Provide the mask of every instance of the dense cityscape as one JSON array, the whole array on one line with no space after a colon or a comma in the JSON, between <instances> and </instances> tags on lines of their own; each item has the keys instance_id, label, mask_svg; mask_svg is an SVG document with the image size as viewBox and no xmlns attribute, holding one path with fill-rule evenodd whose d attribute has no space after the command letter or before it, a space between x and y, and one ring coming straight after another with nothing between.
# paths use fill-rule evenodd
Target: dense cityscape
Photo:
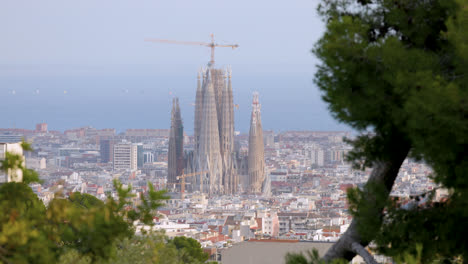
<instances>
[{"instance_id":1,"label":"dense cityscape","mask_svg":"<svg viewBox=\"0 0 468 264\"><path fill-rule=\"evenodd\" d=\"M97 129L89 126L62 131L51 130L46 123L36 124L36 130L6 128L0 129L0 140L3 152L24 139L32 144L34 152L24 152L26 167L36 170L43 182L29 185L46 206L57 195L65 196L75 192L87 193L103 200L108 196L116 197L113 180L117 179L127 186L132 186L134 206L139 204L139 197L148 191L148 186L152 185L158 190L167 189L170 197L154 219L154 229L163 230L168 237L186 236L196 239L209 254L211 259L226 263L239 263L239 254L252 255L254 251L263 259L273 244L283 245L276 254L284 254L289 250L305 250L312 242L322 253L347 230L351 220L346 197L346 189L361 186L366 182L371 170L356 170L344 158L351 148L343 139L353 137L352 132L340 131L262 131L262 146L264 158L264 175L260 175L263 190L250 188L257 178L251 180L249 168L249 153L255 153L251 145L253 141L251 135L233 131L233 165L237 186L232 186L230 193L210 192L210 188L200 189L200 180L191 180L198 175L195 169L186 173L188 157L194 157L193 151L198 147L195 135L180 134L183 145L182 157L177 157L171 147L175 132L184 127L173 123L181 122L179 104L174 98L170 129L129 129L119 133L114 129ZM406 198L432 190L436 186L428 178L432 170L423 163L406 160L400 170L392 196ZM255 93L252 106L253 117L250 123L256 126L259 117L259 95ZM135 223L137 233L150 227ZM210 172L205 170L205 184L210 184ZM183 161L184 167L170 166L178 161ZM9 181L5 174L1 181Z\"/></svg>"},{"instance_id":2,"label":"dense cityscape","mask_svg":"<svg viewBox=\"0 0 468 264\"><path fill-rule=\"evenodd\" d=\"M468 263L468 191L468 0L421 0L183 1L44 0L36 1L4 1L0 10L0 170L0 264L20 263L61 264L325 264L332 263L375 264Z\"/></svg>"}]
</instances>

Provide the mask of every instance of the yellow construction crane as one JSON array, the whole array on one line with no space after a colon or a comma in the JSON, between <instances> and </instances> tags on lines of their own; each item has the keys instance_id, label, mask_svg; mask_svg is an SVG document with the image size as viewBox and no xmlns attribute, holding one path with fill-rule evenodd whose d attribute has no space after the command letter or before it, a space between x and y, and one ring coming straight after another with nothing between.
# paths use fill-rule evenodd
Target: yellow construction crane
<instances>
[{"instance_id":1,"label":"yellow construction crane","mask_svg":"<svg viewBox=\"0 0 468 264\"><path fill-rule=\"evenodd\" d=\"M210 65L208 66L214 65L215 61L214 56L216 46L217 47L230 47L233 49L237 48L240 46L237 44L226 44L224 45L220 44L216 44L214 40L214 36L215 35L211 34L211 42L209 43L203 42L183 41L172 40L162 39L152 39L154 38L145 39L145 41L149 42L166 43L173 44L192 45L210 47L211 49L211 59L208 65Z\"/></svg>"},{"instance_id":2,"label":"yellow construction crane","mask_svg":"<svg viewBox=\"0 0 468 264\"><path fill-rule=\"evenodd\" d=\"M196 172L187 174L183 174L179 176L176 177L177 180L179 180L180 178L181 182L179 183L175 183L181 185L181 199L184 199L185 193L185 178L194 176L206 173L208 173L208 171L199 171L201 172Z\"/></svg>"}]
</instances>

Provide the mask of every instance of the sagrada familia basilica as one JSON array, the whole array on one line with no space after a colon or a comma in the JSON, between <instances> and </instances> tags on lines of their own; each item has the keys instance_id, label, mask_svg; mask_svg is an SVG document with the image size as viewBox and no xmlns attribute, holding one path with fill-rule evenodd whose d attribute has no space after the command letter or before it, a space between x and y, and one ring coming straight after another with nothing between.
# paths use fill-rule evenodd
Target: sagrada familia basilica
<instances>
[{"instance_id":1,"label":"sagrada familia basilica","mask_svg":"<svg viewBox=\"0 0 468 264\"><path fill-rule=\"evenodd\" d=\"M189 189L193 192L199 192L211 195L217 195L242 193L262 195L269 195L270 186L265 167L263 133L261 121L261 114L258 93L254 94L249 135L249 150L248 155L242 155L235 149L234 132L234 110L231 69L218 69L210 67L199 71L195 102L194 135L194 149L183 152L183 127L178 98L173 99L173 106L171 114L171 125L169 142L168 165L168 186L180 184L182 175L193 174L186 181L190 185Z\"/></svg>"}]
</instances>

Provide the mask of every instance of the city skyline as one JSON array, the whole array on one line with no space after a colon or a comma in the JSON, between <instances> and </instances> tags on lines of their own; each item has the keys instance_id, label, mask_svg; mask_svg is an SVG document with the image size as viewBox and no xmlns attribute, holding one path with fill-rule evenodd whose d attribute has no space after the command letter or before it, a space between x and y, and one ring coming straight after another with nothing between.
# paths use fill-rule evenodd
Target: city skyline
<instances>
[{"instance_id":1,"label":"city skyline","mask_svg":"<svg viewBox=\"0 0 468 264\"><path fill-rule=\"evenodd\" d=\"M305 262L323 263L468 262L468 241L458 223L467 222L468 146L468 75L464 75L468 66L468 0L306 0L284 1L154 0L122 1L110 0L37 0L2 1L0 12L0 207L0 262L41 263L85 262L122 263L198 263L231 264L245 263L294 264Z\"/></svg>"},{"instance_id":2,"label":"city skyline","mask_svg":"<svg viewBox=\"0 0 468 264\"><path fill-rule=\"evenodd\" d=\"M246 133L249 129L249 122L241 122L249 117L250 96L255 90L261 93L265 112L263 125L265 129L282 130L288 129L303 130L342 130L346 127L334 121L320 97L320 93L312 81L317 60L310 52L313 44L324 31L324 24L313 11L319 1L299 1L292 3L254 2L241 1L231 4L208 1L195 4L187 0L176 3L156 3L152 1L143 1L139 4L84 1L73 4L64 4L59 1L47 0L25 9L20 1L8 2L0 14L0 23L9 27L0 27L0 33L6 38L0 45L0 97L7 98L0 107L0 111L11 114L0 118L5 127L32 128L34 124L44 121L53 129L62 131L71 128L89 125L99 128L111 127L121 131L130 128L167 128L172 99L175 95L180 98L182 112L187 113L186 120L193 120L193 84L196 80L195 70L208 64L210 50L205 47L170 45L144 42L144 38L164 38L185 41L197 41L208 42L210 34L214 32L217 44L238 43L239 49L220 49L216 51L217 68L230 65L235 73L234 104L240 105L236 113L236 130ZM186 128L187 133L193 133L193 123L188 121ZM111 15L105 20L101 19L101 12ZM28 106L11 112L18 105ZM258 21L258 15L262 15L264 19Z\"/></svg>"}]
</instances>

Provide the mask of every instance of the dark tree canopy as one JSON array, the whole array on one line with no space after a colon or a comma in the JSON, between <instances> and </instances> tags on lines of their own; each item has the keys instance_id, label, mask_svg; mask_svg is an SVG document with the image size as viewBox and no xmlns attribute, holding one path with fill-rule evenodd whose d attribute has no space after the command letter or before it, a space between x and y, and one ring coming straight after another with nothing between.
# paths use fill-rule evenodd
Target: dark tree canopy
<instances>
[{"instance_id":1,"label":"dark tree canopy","mask_svg":"<svg viewBox=\"0 0 468 264\"><path fill-rule=\"evenodd\" d=\"M169 241L169 245L174 245L176 249L181 250L187 254L182 254L182 259L183 263L191 263L195 261L201 263L203 263L208 260L209 256L208 254L203 251L199 242L192 238L182 237L176 237Z\"/></svg>"},{"instance_id":2,"label":"dark tree canopy","mask_svg":"<svg viewBox=\"0 0 468 264\"><path fill-rule=\"evenodd\" d=\"M352 246L367 246L370 241L375 241L380 252L394 257L407 252L416 253L416 246L421 244L423 261L468 259L468 228L460 223L468 223L468 137L468 1L461 0L323 0L318 10L326 24L326 32L315 46L313 52L321 61L314 79L335 118L362 132L361 136L352 142L354 149L348 157L359 168L372 167L373 171L368 182L362 190L354 190L349 195L354 220L347 232L325 256L325 260L340 258L351 259L356 253ZM428 163L433 169L433 180L441 186L450 190L450 197L444 202L428 202L423 206L404 211L389 196L401 165L405 158L413 158Z\"/></svg>"},{"instance_id":3,"label":"dark tree canopy","mask_svg":"<svg viewBox=\"0 0 468 264\"><path fill-rule=\"evenodd\" d=\"M84 208L89 209L97 207L102 207L104 206L104 202L103 202L94 196L93 196L89 194L77 192L76 192L69 194L68 200L75 206L79 208Z\"/></svg>"}]
</instances>

